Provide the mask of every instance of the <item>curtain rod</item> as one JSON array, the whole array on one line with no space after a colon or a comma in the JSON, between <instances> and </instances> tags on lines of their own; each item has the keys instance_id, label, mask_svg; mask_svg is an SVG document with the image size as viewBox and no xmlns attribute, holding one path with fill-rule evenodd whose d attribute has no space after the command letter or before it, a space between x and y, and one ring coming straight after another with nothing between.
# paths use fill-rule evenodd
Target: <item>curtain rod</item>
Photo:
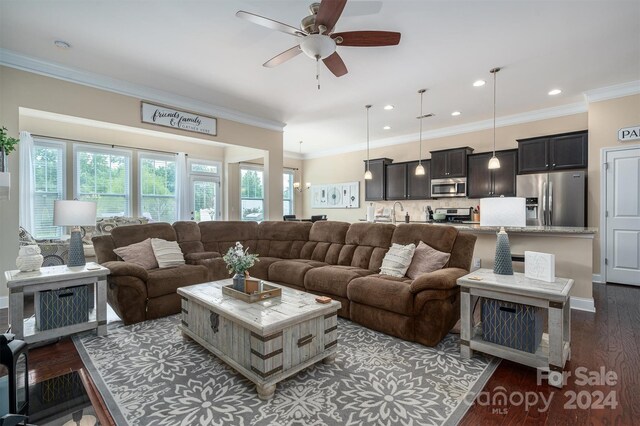
<instances>
[{"instance_id":1,"label":"curtain rod","mask_svg":"<svg viewBox=\"0 0 640 426\"><path fill-rule=\"evenodd\" d=\"M143 148L134 147L121 145L104 143L89 141L84 141L80 140L42 135L32 134L31 136L35 138L43 138L62 141L68 142L88 144L96 145L105 146L113 148L120 148L157 153L177 155L179 154L175 152L158 150ZM187 156L189 154L184 154Z\"/></svg>"}]
</instances>

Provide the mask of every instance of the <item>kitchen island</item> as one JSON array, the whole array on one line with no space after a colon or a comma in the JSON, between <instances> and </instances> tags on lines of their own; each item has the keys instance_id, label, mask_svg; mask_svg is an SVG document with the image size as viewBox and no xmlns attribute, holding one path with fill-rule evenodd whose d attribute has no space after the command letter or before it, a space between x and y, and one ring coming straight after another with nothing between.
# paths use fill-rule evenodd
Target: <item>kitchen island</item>
<instances>
[{"instance_id":1,"label":"kitchen island","mask_svg":"<svg viewBox=\"0 0 640 426\"><path fill-rule=\"evenodd\" d=\"M592 288L593 272L592 258L594 236L598 232L598 228L576 227L542 226L529 226L521 228L506 228L509 238L512 256L522 256L525 251L534 251L555 254L555 276L574 279L574 284L571 291L571 305L573 309L591 311L595 310ZM433 225L452 225L460 231L476 235L477 239L474 250L474 261L479 260L480 264L473 265L472 270L479 267L492 269L494 264L496 237L499 228L482 226L476 223L452 223L432 222ZM524 272L524 262L513 261L513 269L517 272ZM427 223L425 222L413 221L409 223ZM401 226L405 223L399 222L395 225Z\"/></svg>"}]
</instances>

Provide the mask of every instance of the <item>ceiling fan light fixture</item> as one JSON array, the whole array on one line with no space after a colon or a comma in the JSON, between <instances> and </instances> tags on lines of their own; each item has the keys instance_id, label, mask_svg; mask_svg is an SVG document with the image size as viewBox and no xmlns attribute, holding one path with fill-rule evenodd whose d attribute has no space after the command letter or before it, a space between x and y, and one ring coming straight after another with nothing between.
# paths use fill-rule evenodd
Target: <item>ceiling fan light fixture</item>
<instances>
[{"instance_id":1,"label":"ceiling fan light fixture","mask_svg":"<svg viewBox=\"0 0 640 426\"><path fill-rule=\"evenodd\" d=\"M300 44L301 50L308 56L313 59L323 59L334 53L336 49L336 43L331 37L319 34L312 34L303 38Z\"/></svg>"}]
</instances>

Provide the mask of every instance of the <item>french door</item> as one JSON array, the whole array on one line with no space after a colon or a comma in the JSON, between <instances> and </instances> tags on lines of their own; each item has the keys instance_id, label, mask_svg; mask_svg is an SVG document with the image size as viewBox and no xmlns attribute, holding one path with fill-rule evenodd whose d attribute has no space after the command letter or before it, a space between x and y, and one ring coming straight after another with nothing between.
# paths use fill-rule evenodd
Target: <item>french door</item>
<instances>
[{"instance_id":1,"label":"french door","mask_svg":"<svg viewBox=\"0 0 640 426\"><path fill-rule=\"evenodd\" d=\"M191 220L200 221L220 220L221 216L220 179L217 177L213 177L191 176L190 181L190 208Z\"/></svg>"}]
</instances>

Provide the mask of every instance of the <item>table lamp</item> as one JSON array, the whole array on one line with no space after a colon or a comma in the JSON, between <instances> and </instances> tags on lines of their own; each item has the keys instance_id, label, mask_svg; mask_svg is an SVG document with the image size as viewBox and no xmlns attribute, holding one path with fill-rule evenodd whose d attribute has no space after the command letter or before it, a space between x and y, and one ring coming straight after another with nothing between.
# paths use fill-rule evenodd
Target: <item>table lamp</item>
<instances>
[{"instance_id":1,"label":"table lamp","mask_svg":"<svg viewBox=\"0 0 640 426\"><path fill-rule=\"evenodd\" d=\"M73 227L71 234L68 258L67 267L83 266L86 264L84 253L80 226L95 226L96 216L96 202L73 200L56 200L54 203L54 217L53 221L55 226L69 226Z\"/></svg>"},{"instance_id":2,"label":"table lamp","mask_svg":"<svg viewBox=\"0 0 640 426\"><path fill-rule=\"evenodd\" d=\"M480 221L480 226L499 226L500 230L497 234L497 238L494 267L493 273L503 275L513 275L511 255L509 242L505 227L526 227L526 221L525 198L519 197L506 197L502 196L498 198L484 198L480 200L480 210L481 214Z\"/></svg>"}]
</instances>

